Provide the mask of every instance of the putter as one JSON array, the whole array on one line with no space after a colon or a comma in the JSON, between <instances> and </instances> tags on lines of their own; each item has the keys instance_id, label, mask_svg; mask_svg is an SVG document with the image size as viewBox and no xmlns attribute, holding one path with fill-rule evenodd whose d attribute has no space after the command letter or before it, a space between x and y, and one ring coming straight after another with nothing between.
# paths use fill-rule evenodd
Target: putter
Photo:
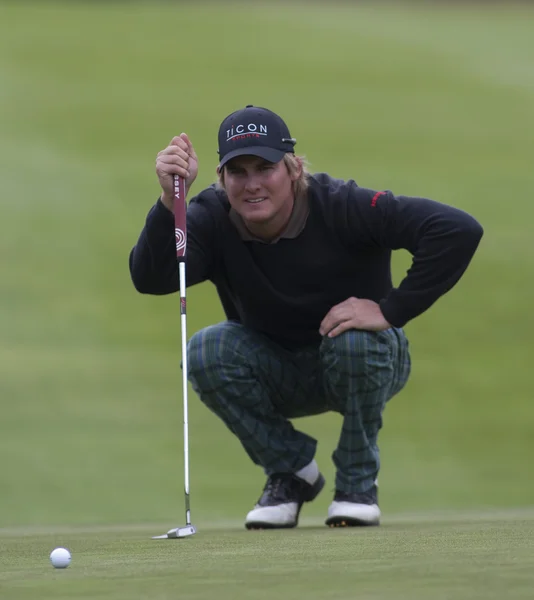
<instances>
[{"instance_id":1,"label":"putter","mask_svg":"<svg viewBox=\"0 0 534 600\"><path fill-rule=\"evenodd\" d=\"M185 259L187 232L186 219L185 180L181 177L174 175L174 205L176 249L179 270L181 331L182 353L183 411L184 455L184 472L185 506L186 525L169 530L166 534L155 536L151 539L175 539L187 537L196 534L196 529L191 523L189 472L189 452L188 407L187 360L186 300L186 278Z\"/></svg>"}]
</instances>

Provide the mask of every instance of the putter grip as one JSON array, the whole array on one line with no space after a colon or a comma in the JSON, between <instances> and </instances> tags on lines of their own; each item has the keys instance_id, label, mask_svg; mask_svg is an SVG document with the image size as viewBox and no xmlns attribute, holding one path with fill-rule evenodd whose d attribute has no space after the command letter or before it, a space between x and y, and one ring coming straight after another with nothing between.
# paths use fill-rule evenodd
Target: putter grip
<instances>
[{"instance_id":1,"label":"putter grip","mask_svg":"<svg viewBox=\"0 0 534 600\"><path fill-rule=\"evenodd\" d=\"M175 175L174 178L174 196L173 209L175 221L175 228L176 248L177 258L179 261L184 259L186 248L186 218L185 181L182 177Z\"/></svg>"}]
</instances>

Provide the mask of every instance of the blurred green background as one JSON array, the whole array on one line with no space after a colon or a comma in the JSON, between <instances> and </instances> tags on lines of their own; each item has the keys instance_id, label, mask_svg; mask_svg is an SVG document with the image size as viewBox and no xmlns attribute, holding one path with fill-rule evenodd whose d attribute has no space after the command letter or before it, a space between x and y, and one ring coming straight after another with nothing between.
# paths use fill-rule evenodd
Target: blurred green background
<instances>
[{"instance_id":1,"label":"blurred green background","mask_svg":"<svg viewBox=\"0 0 534 600\"><path fill-rule=\"evenodd\" d=\"M360 185L441 200L471 212L485 227L485 236L469 271L454 290L408 327L414 368L410 384L388 407L382 436L381 502L385 515L440 511L534 506L533 357L534 252L532 244L534 169L534 12L532 7L425 3L102 3L18 3L0 5L0 465L0 527L40 525L179 523L183 520L183 492L179 302L177 296L147 298L134 292L126 259L159 192L153 161L172 136L186 130L194 142L201 165L195 192L215 180L217 127L226 114L249 103L268 107L284 116L313 169L356 180ZM265 478L219 421L190 394L191 476L193 521L198 525L239 521L258 497ZM298 426L319 438L318 460L332 491L335 477L330 457L339 435L340 416L328 415L298 420ZM211 284L188 290L188 335L224 317ZM321 523L332 495L326 490L304 513ZM395 276L398 283L410 262L407 254L395 256Z\"/></svg>"}]
</instances>

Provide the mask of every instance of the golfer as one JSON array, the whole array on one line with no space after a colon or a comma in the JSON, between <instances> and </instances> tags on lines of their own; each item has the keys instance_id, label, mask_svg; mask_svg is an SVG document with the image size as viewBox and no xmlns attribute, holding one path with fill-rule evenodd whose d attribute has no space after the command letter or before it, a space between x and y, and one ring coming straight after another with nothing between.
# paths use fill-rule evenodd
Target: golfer
<instances>
[{"instance_id":1,"label":"golfer","mask_svg":"<svg viewBox=\"0 0 534 600\"><path fill-rule=\"evenodd\" d=\"M188 344L188 378L202 402L236 435L252 461L263 469L268 479L261 496L244 520L247 529L296 527L302 505L316 497L326 483L315 460L317 441L294 427L290 419L334 410L343 416L339 440L332 456L336 471L335 490L325 523L334 526L378 525L381 517L377 495L377 478L380 466L378 440L385 404L405 386L410 373L409 346L402 327L428 309L458 282L471 260L484 233L480 224L465 212L439 202L360 187L352 180L339 180L325 173L309 174L304 158L294 154L295 141L282 118L269 110L249 105L223 119L218 136L218 181L188 201L186 272L188 287L209 280L216 286L227 320L194 333ZM173 216L173 174L185 177L187 193L198 175L198 160L190 138L183 132L156 156L156 172L162 190L129 257L130 272L136 290L146 294L169 294L179 291ZM392 250L407 249L412 255L412 264L398 287L393 287L390 267Z\"/></svg>"}]
</instances>

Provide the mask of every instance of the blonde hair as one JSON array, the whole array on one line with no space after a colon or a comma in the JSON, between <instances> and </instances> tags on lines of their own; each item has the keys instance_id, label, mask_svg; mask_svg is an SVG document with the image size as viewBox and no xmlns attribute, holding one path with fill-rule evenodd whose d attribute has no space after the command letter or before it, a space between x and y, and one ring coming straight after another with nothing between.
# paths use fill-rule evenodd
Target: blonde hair
<instances>
[{"instance_id":1,"label":"blonde hair","mask_svg":"<svg viewBox=\"0 0 534 600\"><path fill-rule=\"evenodd\" d=\"M309 185L309 179L310 175L309 168L309 164L305 156L298 156L291 153L286 153L283 158L284 163L290 176L292 176L300 170L300 175L292 184L293 191L295 199L299 199L306 196ZM218 173L218 179L217 186L225 190L224 175L224 166Z\"/></svg>"}]
</instances>

